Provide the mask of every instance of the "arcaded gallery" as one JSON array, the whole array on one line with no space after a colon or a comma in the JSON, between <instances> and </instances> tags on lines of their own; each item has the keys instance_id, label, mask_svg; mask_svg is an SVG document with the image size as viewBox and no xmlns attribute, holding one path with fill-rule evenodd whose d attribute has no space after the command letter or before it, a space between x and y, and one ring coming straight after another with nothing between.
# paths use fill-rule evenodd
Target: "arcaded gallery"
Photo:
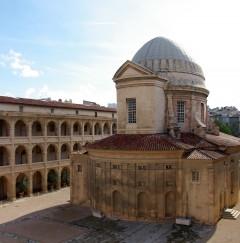
<instances>
[{"instance_id":1,"label":"arcaded gallery","mask_svg":"<svg viewBox=\"0 0 240 243\"><path fill-rule=\"evenodd\" d=\"M110 136L116 132L116 110L111 108L102 107L97 105L85 105L66 102L48 100L40 100L0 96L0 203L12 201L19 197L45 193L49 191L61 189L63 187L70 186L70 178L71 174L70 165L70 153L79 150L87 142L92 142Z\"/></svg>"}]
</instances>

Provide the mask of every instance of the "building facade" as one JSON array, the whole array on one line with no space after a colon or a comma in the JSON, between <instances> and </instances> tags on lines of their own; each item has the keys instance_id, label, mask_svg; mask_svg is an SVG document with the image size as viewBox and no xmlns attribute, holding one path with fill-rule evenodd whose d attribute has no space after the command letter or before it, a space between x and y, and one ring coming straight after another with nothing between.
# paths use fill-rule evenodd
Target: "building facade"
<instances>
[{"instance_id":1,"label":"building facade","mask_svg":"<svg viewBox=\"0 0 240 243\"><path fill-rule=\"evenodd\" d=\"M215 224L219 219L224 208L234 206L238 200L239 190L239 173L240 143L239 139L219 132L218 128L209 118L207 112L207 99L209 92L205 86L205 78L200 67L179 45L168 39L161 37L157 37L144 44L135 55L131 61L127 61L118 69L113 78L116 85L117 95L117 134L86 145L83 150L72 153L72 172L71 203L85 205L103 211L106 216L135 221L162 221L173 220L177 217L188 217L207 224Z\"/></svg>"},{"instance_id":2,"label":"building facade","mask_svg":"<svg viewBox=\"0 0 240 243\"><path fill-rule=\"evenodd\" d=\"M38 100L6 97L0 96L0 201L6 200L12 201L19 197L19 190L18 185L25 177L28 182L28 188L25 194L30 196L34 193L46 193L50 188L50 178L56 177L53 187L58 190L65 184L64 177L69 176L70 170L70 153L80 149L85 143L95 141L114 134L116 130L116 110L98 106L90 106L46 100Z\"/></svg>"}]
</instances>

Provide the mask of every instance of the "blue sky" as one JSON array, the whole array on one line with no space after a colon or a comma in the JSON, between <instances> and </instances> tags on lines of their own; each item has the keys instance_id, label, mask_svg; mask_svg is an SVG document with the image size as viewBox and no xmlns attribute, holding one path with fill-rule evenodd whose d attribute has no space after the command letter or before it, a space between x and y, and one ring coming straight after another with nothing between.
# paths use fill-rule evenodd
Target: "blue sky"
<instances>
[{"instance_id":1,"label":"blue sky","mask_svg":"<svg viewBox=\"0 0 240 243\"><path fill-rule=\"evenodd\" d=\"M187 53L202 67L206 80L206 85L210 92L208 103L211 107L232 105L240 109L240 80L239 76L240 38L239 24L240 20L240 2L236 0L180 0L91 0L50 0L9 0L0 2L0 95L34 98L71 99L76 103L80 103L84 100L91 100L103 105L116 101L115 87L112 78L117 69L127 60L131 60L139 48L147 41L157 36L162 36L172 39L182 46Z\"/></svg>"}]
</instances>

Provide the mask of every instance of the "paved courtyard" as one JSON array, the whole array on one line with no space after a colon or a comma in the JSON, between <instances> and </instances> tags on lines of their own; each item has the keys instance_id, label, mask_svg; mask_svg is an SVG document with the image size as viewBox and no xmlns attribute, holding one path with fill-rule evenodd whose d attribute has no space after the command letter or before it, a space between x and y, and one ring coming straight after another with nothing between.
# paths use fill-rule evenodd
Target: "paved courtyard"
<instances>
[{"instance_id":1,"label":"paved courtyard","mask_svg":"<svg viewBox=\"0 0 240 243\"><path fill-rule=\"evenodd\" d=\"M139 242L206 242L214 243L225 242L229 242L236 243L240 242L240 217L236 220L220 220L216 226L209 226L194 224L190 227L186 226L179 226L172 222L162 223L130 222L118 220L92 218L89 208L69 205L69 187L62 190L36 197L20 199L13 203L0 205L0 243L7 243L25 242L34 243L50 243L61 242L65 243L88 242Z\"/></svg>"}]
</instances>

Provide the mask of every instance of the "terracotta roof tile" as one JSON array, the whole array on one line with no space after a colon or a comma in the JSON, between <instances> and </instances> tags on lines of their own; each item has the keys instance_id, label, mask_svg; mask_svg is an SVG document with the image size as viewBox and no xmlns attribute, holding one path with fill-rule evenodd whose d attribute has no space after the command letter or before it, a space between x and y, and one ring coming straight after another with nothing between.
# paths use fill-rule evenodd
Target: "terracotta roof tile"
<instances>
[{"instance_id":1,"label":"terracotta roof tile","mask_svg":"<svg viewBox=\"0 0 240 243\"><path fill-rule=\"evenodd\" d=\"M16 98L4 96L0 96L0 103L6 103L17 104L26 105L41 106L57 108L57 107L62 108L78 109L83 110L103 111L110 112L116 112L116 109L112 108L105 107L101 106L89 106L81 104L69 103L54 101L48 101L33 99L20 98Z\"/></svg>"},{"instance_id":2,"label":"terracotta roof tile","mask_svg":"<svg viewBox=\"0 0 240 243\"><path fill-rule=\"evenodd\" d=\"M198 150L196 149L192 151L191 152L186 154L185 157L186 159L199 160L211 160L218 159L222 158L226 156L226 154L219 152L215 151L203 150Z\"/></svg>"},{"instance_id":3,"label":"terracotta roof tile","mask_svg":"<svg viewBox=\"0 0 240 243\"><path fill-rule=\"evenodd\" d=\"M86 149L112 150L145 151L149 151L170 150L181 150L190 149L194 148L190 145L186 144L179 140L174 139L170 135L166 134L117 134L95 142L91 144L86 144Z\"/></svg>"},{"instance_id":4,"label":"terracotta roof tile","mask_svg":"<svg viewBox=\"0 0 240 243\"><path fill-rule=\"evenodd\" d=\"M92 143L86 144L85 149L110 150L135 151L152 151L175 150L185 150L186 153L184 157L187 159L209 159L211 160L223 158L226 155L222 152L218 150L219 146L215 141L200 137L194 134L189 133L181 134L181 139L176 139L167 134L117 134ZM219 137L215 136L216 141L218 141Z\"/></svg>"},{"instance_id":5,"label":"terracotta roof tile","mask_svg":"<svg viewBox=\"0 0 240 243\"><path fill-rule=\"evenodd\" d=\"M220 136L217 136L209 134L206 135L206 139L211 142L217 144L219 146L239 146L240 144L240 139L236 137L226 134L220 132L219 135Z\"/></svg>"},{"instance_id":6,"label":"terracotta roof tile","mask_svg":"<svg viewBox=\"0 0 240 243\"><path fill-rule=\"evenodd\" d=\"M182 133L181 136L181 140L185 143L189 144L197 148L217 148L217 145L214 143L203 138L191 133Z\"/></svg>"}]
</instances>

